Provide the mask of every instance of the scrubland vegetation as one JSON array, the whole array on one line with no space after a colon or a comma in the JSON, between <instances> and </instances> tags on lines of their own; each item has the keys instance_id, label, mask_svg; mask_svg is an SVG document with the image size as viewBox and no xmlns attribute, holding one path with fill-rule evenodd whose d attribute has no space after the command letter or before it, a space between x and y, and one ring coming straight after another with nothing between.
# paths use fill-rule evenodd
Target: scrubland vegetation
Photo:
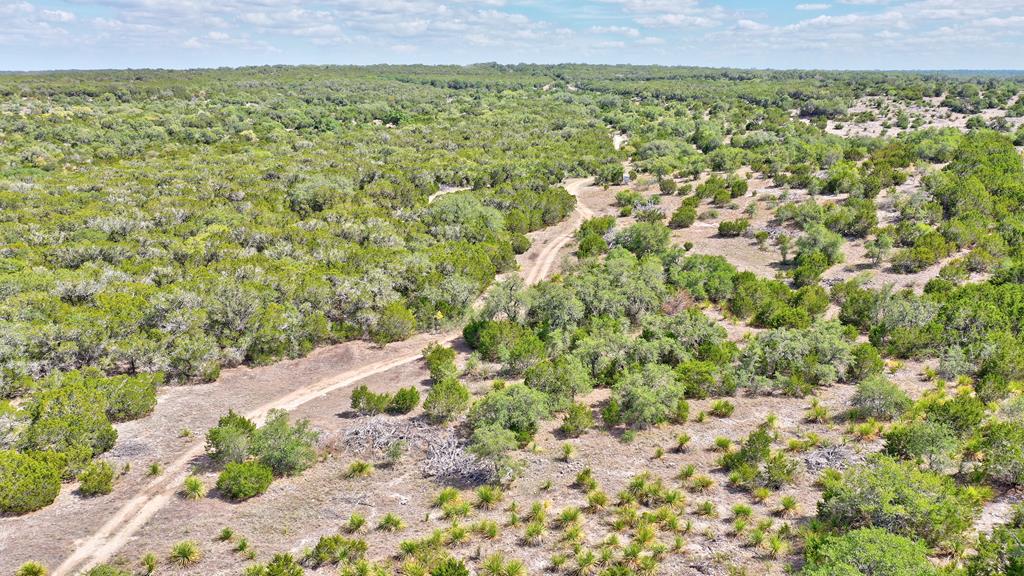
<instances>
[{"instance_id":1,"label":"scrubland vegetation","mask_svg":"<svg viewBox=\"0 0 1024 576\"><path fill-rule=\"evenodd\" d=\"M207 561L250 575L325 573L421 576L556 574L617 576L687 573L899 576L1017 574L1022 568L1024 451L1024 171L1019 78L907 74L782 72L640 67L478 65L473 67L275 68L182 72L149 71L0 76L0 498L1 524L73 498L116 498L128 471L104 457L121 439L117 425L152 415L163 387L215 381L221 369L302 357L318 346L360 339L384 346L421 332L461 330L461 342L422 350L423 380L408 377L389 388L370 379L353 384L344 405L322 405L334 429L274 409L259 421L230 410L198 436L206 451L169 506L196 506L218 497L240 510L279 496L274 487L302 491L301 476L340 463L329 490L369 493L370 511L333 507L334 532L276 535L279 549L255 550L241 531L191 535L139 560L120 556L87 574L194 573ZM851 107L868 99L885 109L934 100L950 115L1003 109L995 121L973 116L967 129L931 126L932 116L909 117L896 135L842 137L834 126L868 121ZM528 286L515 274L538 231L568 223L573 252L553 277ZM432 488L395 509L380 503L413 474ZM594 177L589 199L562 186L572 177ZM875 273L915 280L906 286L872 283ZM750 271L752 259L773 262L771 277ZM568 217L590 200L589 217L576 226ZM612 131L630 136L621 150L612 146ZM43 564L24 564L18 574L42 574Z\"/></svg>"}]
</instances>

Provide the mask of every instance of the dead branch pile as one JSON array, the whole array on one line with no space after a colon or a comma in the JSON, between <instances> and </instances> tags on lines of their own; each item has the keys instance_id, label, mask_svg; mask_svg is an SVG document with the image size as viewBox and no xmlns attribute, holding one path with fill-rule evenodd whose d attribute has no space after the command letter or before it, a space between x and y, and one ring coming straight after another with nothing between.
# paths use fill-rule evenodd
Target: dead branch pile
<instances>
[{"instance_id":1,"label":"dead branch pile","mask_svg":"<svg viewBox=\"0 0 1024 576\"><path fill-rule=\"evenodd\" d=\"M451 430L433 426L417 421L396 421L383 417L365 418L344 434L344 446L354 453L367 453L377 456L387 454L390 448L401 442L407 449L424 453L422 468L424 475L443 481L466 483L479 483L491 480L496 472L493 464L480 459L466 450L464 442Z\"/></svg>"},{"instance_id":2,"label":"dead branch pile","mask_svg":"<svg viewBox=\"0 0 1024 576\"><path fill-rule=\"evenodd\" d=\"M833 446L823 446L815 449L807 453L804 459L807 470L814 473L830 468L838 470L843 470L848 467L865 462L864 458L853 449L845 445L835 445Z\"/></svg>"}]
</instances>

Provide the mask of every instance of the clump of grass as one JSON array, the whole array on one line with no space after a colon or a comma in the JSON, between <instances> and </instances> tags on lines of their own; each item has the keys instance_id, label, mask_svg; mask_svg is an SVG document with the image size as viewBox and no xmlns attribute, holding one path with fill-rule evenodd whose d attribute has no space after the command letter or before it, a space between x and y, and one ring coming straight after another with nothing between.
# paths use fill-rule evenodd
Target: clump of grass
<instances>
[{"instance_id":1,"label":"clump of grass","mask_svg":"<svg viewBox=\"0 0 1024 576\"><path fill-rule=\"evenodd\" d=\"M504 498L504 493L500 487L492 485L486 485L478 488L476 492L477 501L476 506L482 509L490 510Z\"/></svg>"},{"instance_id":2,"label":"clump of grass","mask_svg":"<svg viewBox=\"0 0 1024 576\"><path fill-rule=\"evenodd\" d=\"M473 524L470 530L486 539L491 540L495 539L499 535L500 529L496 522L489 520L483 520Z\"/></svg>"},{"instance_id":3,"label":"clump of grass","mask_svg":"<svg viewBox=\"0 0 1024 576\"><path fill-rule=\"evenodd\" d=\"M718 400L713 403L710 409L710 413L714 416L721 418L726 418L732 415L735 409L735 407L730 401L722 399L724 400Z\"/></svg>"},{"instance_id":4,"label":"clump of grass","mask_svg":"<svg viewBox=\"0 0 1024 576\"><path fill-rule=\"evenodd\" d=\"M344 531L350 534L356 533L365 526L366 520L364 516L353 513L349 518L344 526Z\"/></svg>"},{"instance_id":5,"label":"clump of grass","mask_svg":"<svg viewBox=\"0 0 1024 576\"><path fill-rule=\"evenodd\" d=\"M739 518L749 518L752 514L752 507L746 504L739 503L733 506L732 510L734 517Z\"/></svg>"},{"instance_id":6,"label":"clump of grass","mask_svg":"<svg viewBox=\"0 0 1024 576\"><path fill-rule=\"evenodd\" d=\"M15 573L15 576L47 576L48 572L44 565L34 561L28 561L20 566Z\"/></svg>"},{"instance_id":7,"label":"clump of grass","mask_svg":"<svg viewBox=\"0 0 1024 576\"><path fill-rule=\"evenodd\" d=\"M695 512L700 515L713 518L717 516L717 510L714 503L708 500L703 502L697 506Z\"/></svg>"},{"instance_id":8,"label":"clump of grass","mask_svg":"<svg viewBox=\"0 0 1024 576\"><path fill-rule=\"evenodd\" d=\"M450 487L445 487L438 493L433 502L433 507L440 508L451 502L458 500L460 496L459 492L454 488Z\"/></svg>"},{"instance_id":9,"label":"clump of grass","mask_svg":"<svg viewBox=\"0 0 1024 576\"><path fill-rule=\"evenodd\" d=\"M761 503L765 502L771 495L771 490L766 487L758 487L753 489L751 493L752 497L756 502Z\"/></svg>"},{"instance_id":10,"label":"clump of grass","mask_svg":"<svg viewBox=\"0 0 1024 576\"><path fill-rule=\"evenodd\" d=\"M545 533L545 528L543 522L535 520L528 523L525 528L523 541L528 545L533 546L537 546L543 541L543 537Z\"/></svg>"},{"instance_id":11,"label":"clump of grass","mask_svg":"<svg viewBox=\"0 0 1024 576\"><path fill-rule=\"evenodd\" d=\"M708 476L704 475L699 475L692 478L690 483L692 491L700 493L707 493L714 485L714 480Z\"/></svg>"},{"instance_id":12,"label":"clump of grass","mask_svg":"<svg viewBox=\"0 0 1024 576\"><path fill-rule=\"evenodd\" d=\"M574 481L574 486L575 486L589 492L597 488L597 482L593 475L593 472L591 468L587 467L580 471L577 475Z\"/></svg>"},{"instance_id":13,"label":"clump of grass","mask_svg":"<svg viewBox=\"0 0 1024 576\"><path fill-rule=\"evenodd\" d=\"M234 551L238 553L246 552L249 548L248 542L246 538L240 538L236 544Z\"/></svg>"},{"instance_id":14,"label":"clump of grass","mask_svg":"<svg viewBox=\"0 0 1024 576\"><path fill-rule=\"evenodd\" d=\"M717 437L714 442L714 446L715 450L723 452L728 452L732 446L732 440L727 437Z\"/></svg>"},{"instance_id":15,"label":"clump of grass","mask_svg":"<svg viewBox=\"0 0 1024 576\"><path fill-rule=\"evenodd\" d=\"M207 490L201 478L193 474L185 478L183 485L183 493L186 499L195 500L201 499L206 495Z\"/></svg>"},{"instance_id":16,"label":"clump of grass","mask_svg":"<svg viewBox=\"0 0 1024 576\"><path fill-rule=\"evenodd\" d=\"M572 445L568 443L562 444L562 460L566 462L570 461L574 453L574 449Z\"/></svg>"},{"instance_id":17,"label":"clump of grass","mask_svg":"<svg viewBox=\"0 0 1024 576\"><path fill-rule=\"evenodd\" d=\"M675 450L680 453L685 452L689 443L691 440L690 434L682 433L676 436L676 441Z\"/></svg>"},{"instance_id":18,"label":"clump of grass","mask_svg":"<svg viewBox=\"0 0 1024 576\"><path fill-rule=\"evenodd\" d=\"M194 565L199 561L201 554L199 547L194 541L183 541L175 544L172 547L169 558L172 563L180 567L186 567Z\"/></svg>"},{"instance_id":19,"label":"clump of grass","mask_svg":"<svg viewBox=\"0 0 1024 576\"><path fill-rule=\"evenodd\" d=\"M598 489L590 491L587 495L587 505L590 510L597 510L602 509L608 504L608 497L606 493Z\"/></svg>"},{"instance_id":20,"label":"clump of grass","mask_svg":"<svg viewBox=\"0 0 1024 576\"><path fill-rule=\"evenodd\" d=\"M811 398L811 404L806 413L805 418L808 422L825 424L829 421L829 416L827 408L821 404L819 398Z\"/></svg>"},{"instance_id":21,"label":"clump of grass","mask_svg":"<svg viewBox=\"0 0 1024 576\"><path fill-rule=\"evenodd\" d=\"M224 527L220 532L217 538L218 540L223 542L226 541L230 541L234 535L234 531L228 527Z\"/></svg>"},{"instance_id":22,"label":"clump of grass","mask_svg":"<svg viewBox=\"0 0 1024 576\"><path fill-rule=\"evenodd\" d=\"M780 510L779 512L781 516L788 516L796 513L798 506L798 501L793 495L785 495L780 500Z\"/></svg>"},{"instance_id":23,"label":"clump of grass","mask_svg":"<svg viewBox=\"0 0 1024 576\"><path fill-rule=\"evenodd\" d=\"M687 464L681 468L679 472L676 477L679 481L684 482L688 480L693 477L696 471L696 468L694 464Z\"/></svg>"},{"instance_id":24,"label":"clump of grass","mask_svg":"<svg viewBox=\"0 0 1024 576\"><path fill-rule=\"evenodd\" d=\"M581 512L579 508L573 507L568 507L561 511L556 521L559 526L564 527L568 526L576 522L581 517Z\"/></svg>"},{"instance_id":25,"label":"clump of grass","mask_svg":"<svg viewBox=\"0 0 1024 576\"><path fill-rule=\"evenodd\" d=\"M449 502L442 507L443 514L446 519L459 518L468 516L471 511L471 507L469 503L460 499Z\"/></svg>"},{"instance_id":26,"label":"clump of grass","mask_svg":"<svg viewBox=\"0 0 1024 576\"><path fill-rule=\"evenodd\" d=\"M373 464L360 460L354 460L349 466L346 471L345 476L347 478L360 478L367 477L373 474L374 470L375 470Z\"/></svg>"},{"instance_id":27,"label":"clump of grass","mask_svg":"<svg viewBox=\"0 0 1024 576\"><path fill-rule=\"evenodd\" d=\"M154 462L149 465L147 472L147 476L157 476L163 473L163 468L159 462Z\"/></svg>"},{"instance_id":28,"label":"clump of grass","mask_svg":"<svg viewBox=\"0 0 1024 576\"><path fill-rule=\"evenodd\" d=\"M158 564L158 560L155 554L151 553L147 553L142 557L141 562L145 576L151 576L156 570Z\"/></svg>"},{"instance_id":29,"label":"clump of grass","mask_svg":"<svg viewBox=\"0 0 1024 576\"><path fill-rule=\"evenodd\" d=\"M392 513L387 513L381 520L377 527L378 530L389 532L395 532L404 528L404 523L400 517Z\"/></svg>"}]
</instances>

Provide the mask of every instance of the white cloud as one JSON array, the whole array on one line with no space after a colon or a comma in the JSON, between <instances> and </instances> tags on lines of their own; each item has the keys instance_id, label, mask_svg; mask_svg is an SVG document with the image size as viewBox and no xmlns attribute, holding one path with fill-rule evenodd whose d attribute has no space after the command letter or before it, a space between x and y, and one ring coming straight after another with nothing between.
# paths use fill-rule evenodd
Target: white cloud
<instances>
[{"instance_id":1,"label":"white cloud","mask_svg":"<svg viewBox=\"0 0 1024 576\"><path fill-rule=\"evenodd\" d=\"M757 22L752 20L746 19L741 19L736 24L739 29L751 31L762 31L771 29L771 27Z\"/></svg>"},{"instance_id":2,"label":"white cloud","mask_svg":"<svg viewBox=\"0 0 1024 576\"><path fill-rule=\"evenodd\" d=\"M72 22L76 20L75 14L71 12L63 10L42 10L41 15L43 19L53 22Z\"/></svg>"},{"instance_id":3,"label":"white cloud","mask_svg":"<svg viewBox=\"0 0 1024 576\"><path fill-rule=\"evenodd\" d=\"M640 37L640 32L636 27L618 26L593 26L588 30L592 33L597 34L605 34L622 35L630 37Z\"/></svg>"},{"instance_id":4,"label":"white cloud","mask_svg":"<svg viewBox=\"0 0 1024 576\"><path fill-rule=\"evenodd\" d=\"M801 11L818 11L830 9L831 5L826 3L803 3L795 5L795 9Z\"/></svg>"}]
</instances>

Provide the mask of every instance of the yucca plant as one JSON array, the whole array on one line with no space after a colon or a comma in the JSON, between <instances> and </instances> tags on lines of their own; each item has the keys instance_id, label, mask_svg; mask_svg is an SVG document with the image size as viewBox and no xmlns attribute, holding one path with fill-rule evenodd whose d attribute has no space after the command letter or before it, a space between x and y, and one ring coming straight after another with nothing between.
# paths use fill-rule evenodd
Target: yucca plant
<instances>
[{"instance_id":1,"label":"yucca plant","mask_svg":"<svg viewBox=\"0 0 1024 576\"><path fill-rule=\"evenodd\" d=\"M349 466L345 475L348 478L360 478L367 477L373 474L374 470L373 464L360 460L354 460Z\"/></svg>"},{"instance_id":2,"label":"yucca plant","mask_svg":"<svg viewBox=\"0 0 1024 576\"><path fill-rule=\"evenodd\" d=\"M198 544L192 541L183 541L177 543L172 546L169 558L172 564L182 567L187 567L195 564L200 560L201 554Z\"/></svg>"},{"instance_id":3,"label":"yucca plant","mask_svg":"<svg viewBox=\"0 0 1024 576\"><path fill-rule=\"evenodd\" d=\"M455 488L445 487L438 493L433 502L433 507L440 508L449 503L457 500L461 497L459 493Z\"/></svg>"},{"instance_id":4,"label":"yucca plant","mask_svg":"<svg viewBox=\"0 0 1024 576\"><path fill-rule=\"evenodd\" d=\"M47 576L48 572L44 565L34 561L28 561L20 566L15 573L15 576Z\"/></svg>"},{"instance_id":5,"label":"yucca plant","mask_svg":"<svg viewBox=\"0 0 1024 576\"><path fill-rule=\"evenodd\" d=\"M794 514L798 508L798 501L793 495L785 495L780 500L780 515L785 516Z\"/></svg>"},{"instance_id":6,"label":"yucca plant","mask_svg":"<svg viewBox=\"0 0 1024 576\"><path fill-rule=\"evenodd\" d=\"M400 530L404 527L404 522L396 515L392 513L388 513L382 518L377 527L378 530L389 532L394 532Z\"/></svg>"},{"instance_id":7,"label":"yucca plant","mask_svg":"<svg viewBox=\"0 0 1024 576\"><path fill-rule=\"evenodd\" d=\"M344 525L344 531L350 534L355 533L362 529L365 525L366 521L365 517L359 514L353 513Z\"/></svg>"},{"instance_id":8,"label":"yucca plant","mask_svg":"<svg viewBox=\"0 0 1024 576\"><path fill-rule=\"evenodd\" d=\"M207 490L201 478L195 475L190 475L184 480L183 487L183 494L187 500L198 500L203 498L206 494Z\"/></svg>"},{"instance_id":9,"label":"yucca plant","mask_svg":"<svg viewBox=\"0 0 1024 576\"><path fill-rule=\"evenodd\" d=\"M491 509L503 499L504 495L502 490L500 487L491 485L486 485L478 488L476 492L477 500L477 507L487 510Z\"/></svg>"},{"instance_id":10,"label":"yucca plant","mask_svg":"<svg viewBox=\"0 0 1024 576\"><path fill-rule=\"evenodd\" d=\"M690 434L682 433L678 435L677 434L675 448L677 452L681 453L686 451L687 447L691 440Z\"/></svg>"}]
</instances>

